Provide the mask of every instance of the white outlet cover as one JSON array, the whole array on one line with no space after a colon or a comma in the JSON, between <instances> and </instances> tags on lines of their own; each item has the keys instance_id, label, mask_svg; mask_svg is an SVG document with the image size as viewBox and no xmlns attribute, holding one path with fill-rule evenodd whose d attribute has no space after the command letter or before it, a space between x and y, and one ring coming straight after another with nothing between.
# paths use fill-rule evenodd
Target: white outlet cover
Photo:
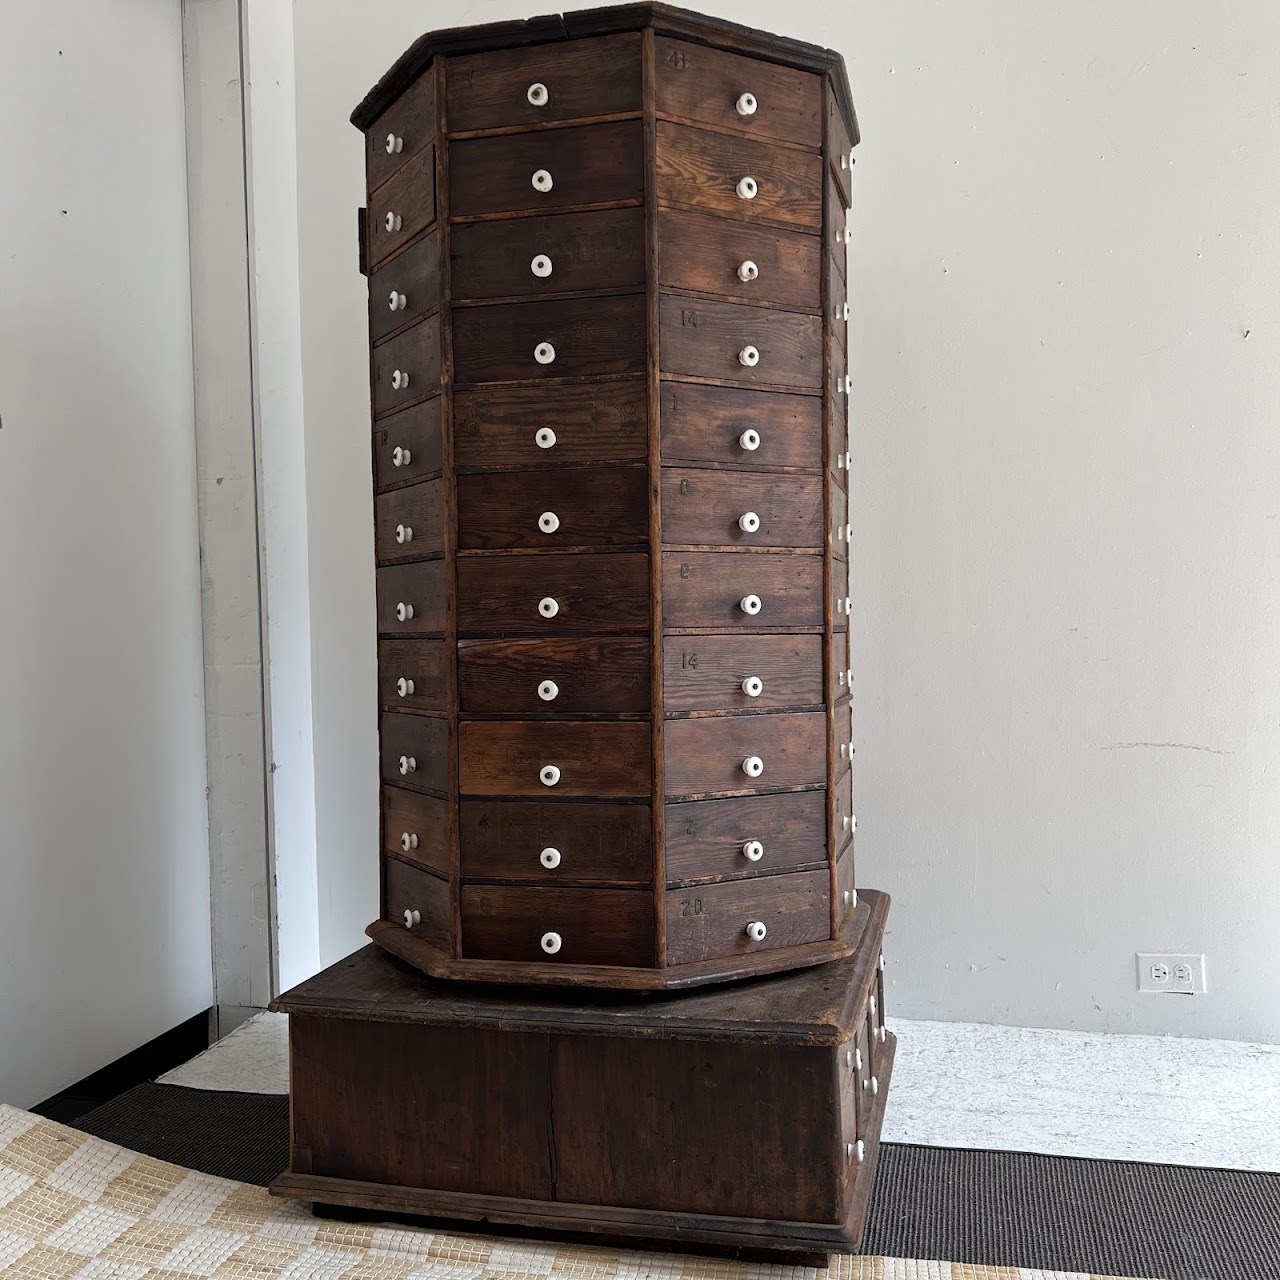
<instances>
[{"instance_id":1,"label":"white outlet cover","mask_svg":"<svg viewBox=\"0 0 1280 1280\"><path fill-rule=\"evenodd\" d=\"M1136 953L1138 989L1141 993L1190 995L1203 994L1207 991L1206 972L1206 957L1201 954L1150 953Z\"/></svg>"}]
</instances>

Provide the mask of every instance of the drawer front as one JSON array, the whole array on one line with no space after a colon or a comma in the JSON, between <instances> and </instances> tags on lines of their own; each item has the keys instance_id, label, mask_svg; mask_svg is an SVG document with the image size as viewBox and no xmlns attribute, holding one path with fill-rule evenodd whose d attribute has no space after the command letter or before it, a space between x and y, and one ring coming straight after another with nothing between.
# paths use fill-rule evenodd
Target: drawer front
<instances>
[{"instance_id":1,"label":"drawer front","mask_svg":"<svg viewBox=\"0 0 1280 1280\"><path fill-rule=\"evenodd\" d=\"M810 234L726 223L722 218L680 210L663 209L659 219L659 279L660 287L729 296L744 303L765 302L775 305L817 310L821 305L821 242Z\"/></svg>"},{"instance_id":2,"label":"drawer front","mask_svg":"<svg viewBox=\"0 0 1280 1280\"><path fill-rule=\"evenodd\" d=\"M799 476L724 470L664 468L661 477L663 543L678 545L821 548L823 544L822 495L823 482L820 476Z\"/></svg>"},{"instance_id":3,"label":"drawer front","mask_svg":"<svg viewBox=\"0 0 1280 1280\"><path fill-rule=\"evenodd\" d=\"M448 790L449 728L447 721L437 716L382 712L380 719L381 774L384 781L410 789L446 794Z\"/></svg>"},{"instance_id":4,"label":"drawer front","mask_svg":"<svg viewBox=\"0 0 1280 1280\"><path fill-rule=\"evenodd\" d=\"M369 316L371 341L376 341L418 319L438 306L440 302L439 236L431 233L375 271L369 279Z\"/></svg>"},{"instance_id":5,"label":"drawer front","mask_svg":"<svg viewBox=\"0 0 1280 1280\"><path fill-rule=\"evenodd\" d=\"M440 396L428 400L381 419L373 435L375 482L379 492L409 484L440 473L443 466Z\"/></svg>"},{"instance_id":6,"label":"drawer front","mask_svg":"<svg viewBox=\"0 0 1280 1280\"><path fill-rule=\"evenodd\" d=\"M440 711L446 707L447 671L444 639L383 639L378 642L379 700L384 708Z\"/></svg>"},{"instance_id":7,"label":"drawer front","mask_svg":"<svg viewBox=\"0 0 1280 1280\"><path fill-rule=\"evenodd\" d=\"M822 145L823 80L819 75L660 35L655 38L656 110L662 114L755 136L816 148Z\"/></svg>"},{"instance_id":8,"label":"drawer front","mask_svg":"<svg viewBox=\"0 0 1280 1280\"><path fill-rule=\"evenodd\" d=\"M823 388L823 337L821 317L761 309L730 303L706 302L669 295L660 299L661 370L668 374L810 389L816 392Z\"/></svg>"},{"instance_id":9,"label":"drawer front","mask_svg":"<svg viewBox=\"0 0 1280 1280\"><path fill-rule=\"evenodd\" d=\"M842 703L848 701L851 695L852 673L848 634L847 633L833 633L829 638L831 668L835 685L837 702Z\"/></svg>"},{"instance_id":10,"label":"drawer front","mask_svg":"<svg viewBox=\"0 0 1280 1280\"><path fill-rule=\"evenodd\" d=\"M789 947L824 941L830 937L830 875L826 869L669 890L666 896L667 963L685 964L726 956L738 956L781 947ZM747 929L752 924L764 925L763 937L752 937Z\"/></svg>"},{"instance_id":11,"label":"drawer front","mask_svg":"<svg viewBox=\"0 0 1280 1280\"><path fill-rule=\"evenodd\" d=\"M851 843L842 850L836 865L836 887L838 896L836 918L842 926L854 909L855 878L854 873L854 849Z\"/></svg>"},{"instance_id":12,"label":"drawer front","mask_svg":"<svg viewBox=\"0 0 1280 1280\"><path fill-rule=\"evenodd\" d=\"M839 358L847 363L849 306L846 292L833 270L830 278L833 284L829 320L829 327L835 339Z\"/></svg>"},{"instance_id":13,"label":"drawer front","mask_svg":"<svg viewBox=\"0 0 1280 1280\"><path fill-rule=\"evenodd\" d=\"M663 555L663 625L669 630L704 628L737 631L759 631L775 628L817 627L823 625L823 557L815 555L739 552L668 552ZM747 612L751 595L760 599L759 612Z\"/></svg>"},{"instance_id":14,"label":"drawer front","mask_svg":"<svg viewBox=\"0 0 1280 1280\"><path fill-rule=\"evenodd\" d=\"M826 783L826 716L818 711L764 716L740 716L675 720L665 722L665 795L669 798L700 798L721 795L760 793L806 786L821 787ZM751 761L759 762L758 772L751 769Z\"/></svg>"},{"instance_id":15,"label":"drawer front","mask_svg":"<svg viewBox=\"0 0 1280 1280\"><path fill-rule=\"evenodd\" d=\"M664 703L666 712L715 711L756 712L823 705L822 637L818 635L740 635L667 637L664 642Z\"/></svg>"},{"instance_id":16,"label":"drawer front","mask_svg":"<svg viewBox=\"0 0 1280 1280\"><path fill-rule=\"evenodd\" d=\"M367 188L371 193L434 140L436 118L435 105L435 78L432 71L422 74L378 119L365 135Z\"/></svg>"},{"instance_id":17,"label":"drawer front","mask_svg":"<svg viewBox=\"0 0 1280 1280\"><path fill-rule=\"evenodd\" d=\"M666 873L668 884L763 875L825 863L826 855L826 791L813 791L786 795L741 797L666 805Z\"/></svg>"},{"instance_id":18,"label":"drawer front","mask_svg":"<svg viewBox=\"0 0 1280 1280\"><path fill-rule=\"evenodd\" d=\"M382 859L383 871L384 918L408 928L410 932L441 949L448 949L450 944L450 899L448 882L422 868L384 854Z\"/></svg>"},{"instance_id":19,"label":"drawer front","mask_svg":"<svg viewBox=\"0 0 1280 1280\"><path fill-rule=\"evenodd\" d=\"M641 105L641 63L639 35L628 33L449 58L446 68L449 129L455 132L524 126L640 111Z\"/></svg>"},{"instance_id":20,"label":"drawer front","mask_svg":"<svg viewBox=\"0 0 1280 1280\"><path fill-rule=\"evenodd\" d=\"M487 138L457 141L450 144L450 198L453 218L512 212L542 213L575 207L618 202L640 202L644 193L642 130L640 121L626 121ZM541 175L549 175L550 187Z\"/></svg>"},{"instance_id":21,"label":"drawer front","mask_svg":"<svg viewBox=\"0 0 1280 1280\"><path fill-rule=\"evenodd\" d=\"M459 476L457 483L459 548L466 550L520 548L554 550L573 547L633 545L648 542L648 473L643 467L602 467L593 469L549 470Z\"/></svg>"},{"instance_id":22,"label":"drawer front","mask_svg":"<svg viewBox=\"0 0 1280 1280\"><path fill-rule=\"evenodd\" d=\"M447 876L449 867L449 802L445 799L416 793L397 787L385 786L381 789L383 849L401 859L431 867Z\"/></svg>"},{"instance_id":23,"label":"drawer front","mask_svg":"<svg viewBox=\"0 0 1280 1280\"><path fill-rule=\"evenodd\" d=\"M375 547L378 564L384 564L427 559L444 554L444 511L443 480L437 479L380 495L375 500Z\"/></svg>"},{"instance_id":24,"label":"drawer front","mask_svg":"<svg viewBox=\"0 0 1280 1280\"><path fill-rule=\"evenodd\" d=\"M826 148L828 163L839 192L841 209L847 209L851 203L851 187L853 163L853 150L849 133L834 95L828 93L826 105Z\"/></svg>"},{"instance_id":25,"label":"drawer front","mask_svg":"<svg viewBox=\"0 0 1280 1280\"><path fill-rule=\"evenodd\" d=\"M768 466L822 469L822 401L818 397L667 381L661 385L661 419L662 453L664 462L703 462L740 467Z\"/></svg>"},{"instance_id":26,"label":"drawer front","mask_svg":"<svg viewBox=\"0 0 1280 1280\"><path fill-rule=\"evenodd\" d=\"M831 456L828 463L829 469L842 488L847 488L850 462L848 419L850 393L843 372L833 372L833 388L831 400Z\"/></svg>"},{"instance_id":27,"label":"drawer front","mask_svg":"<svg viewBox=\"0 0 1280 1280\"><path fill-rule=\"evenodd\" d=\"M834 556L842 562L847 562L849 555L849 543L853 532L849 523L849 509L847 492L834 479L829 477L828 486L830 505L830 521L828 537L828 545Z\"/></svg>"},{"instance_id":28,"label":"drawer front","mask_svg":"<svg viewBox=\"0 0 1280 1280\"><path fill-rule=\"evenodd\" d=\"M544 468L576 463L643 461L647 458L647 403L643 381L612 381L595 383L528 387L495 387L456 393L454 401L455 449L458 471Z\"/></svg>"},{"instance_id":29,"label":"drawer front","mask_svg":"<svg viewBox=\"0 0 1280 1280\"><path fill-rule=\"evenodd\" d=\"M615 712L648 712L651 700L649 640L622 636L523 640L462 641L458 648L459 701L462 712L488 714Z\"/></svg>"},{"instance_id":30,"label":"drawer front","mask_svg":"<svg viewBox=\"0 0 1280 1280\"><path fill-rule=\"evenodd\" d=\"M493 557L461 557L458 561L458 627L460 635L473 636L531 633L537 635L644 632L650 627L648 556L623 554Z\"/></svg>"},{"instance_id":31,"label":"drawer front","mask_svg":"<svg viewBox=\"0 0 1280 1280\"><path fill-rule=\"evenodd\" d=\"M540 798L582 797L647 797L651 791L650 726L641 723L575 722L492 722L468 721L460 726L460 791L466 795L536 796Z\"/></svg>"},{"instance_id":32,"label":"drawer front","mask_svg":"<svg viewBox=\"0 0 1280 1280\"><path fill-rule=\"evenodd\" d=\"M463 885L461 899L463 955L467 958L525 962L652 967L654 963L654 903L652 895L642 890L557 887L520 887Z\"/></svg>"},{"instance_id":33,"label":"drawer front","mask_svg":"<svg viewBox=\"0 0 1280 1280\"><path fill-rule=\"evenodd\" d=\"M833 715L833 731L835 747L837 775L850 772L854 748L851 704L846 703L836 706ZM850 803L846 805L844 811L846 815L851 815L852 810L850 794Z\"/></svg>"},{"instance_id":34,"label":"drawer front","mask_svg":"<svg viewBox=\"0 0 1280 1280\"><path fill-rule=\"evenodd\" d=\"M455 376L462 383L543 379L643 372L646 362L644 299L642 295L605 298L528 302L456 309L453 313Z\"/></svg>"},{"instance_id":35,"label":"drawer front","mask_svg":"<svg viewBox=\"0 0 1280 1280\"><path fill-rule=\"evenodd\" d=\"M656 174L659 205L703 210L743 222L773 224L819 232L822 226L823 162L820 155L781 149L767 141L734 137L660 120L657 124Z\"/></svg>"},{"instance_id":36,"label":"drawer front","mask_svg":"<svg viewBox=\"0 0 1280 1280\"><path fill-rule=\"evenodd\" d=\"M645 279L645 246L642 209L628 208L458 225L451 233L452 285L454 300L481 300L489 298L535 296L579 291L644 287Z\"/></svg>"},{"instance_id":37,"label":"drawer front","mask_svg":"<svg viewBox=\"0 0 1280 1280\"><path fill-rule=\"evenodd\" d=\"M445 566L441 560L379 569L376 576L378 634L396 637L439 634L443 632L445 619Z\"/></svg>"},{"instance_id":38,"label":"drawer front","mask_svg":"<svg viewBox=\"0 0 1280 1280\"><path fill-rule=\"evenodd\" d=\"M649 805L627 804L466 801L460 807L462 876L469 880L513 880L535 884L547 884L585 882L646 885L652 882L652 814Z\"/></svg>"},{"instance_id":39,"label":"drawer front","mask_svg":"<svg viewBox=\"0 0 1280 1280\"><path fill-rule=\"evenodd\" d=\"M848 272L849 224L847 211L839 197L833 180L828 180L829 213L827 237L828 247L837 277L832 286L832 293L843 293L847 288Z\"/></svg>"},{"instance_id":40,"label":"drawer front","mask_svg":"<svg viewBox=\"0 0 1280 1280\"><path fill-rule=\"evenodd\" d=\"M438 313L373 349L373 403L375 417L380 417L439 389L441 364L440 335L440 318Z\"/></svg>"},{"instance_id":41,"label":"drawer front","mask_svg":"<svg viewBox=\"0 0 1280 1280\"><path fill-rule=\"evenodd\" d=\"M849 620L852 607L852 597L847 594L850 585L843 574L838 574L834 576L833 587L833 630L839 632L847 632L849 628Z\"/></svg>"},{"instance_id":42,"label":"drawer front","mask_svg":"<svg viewBox=\"0 0 1280 1280\"><path fill-rule=\"evenodd\" d=\"M368 227L368 259L371 266L376 266L405 245L435 222L435 179L434 146L429 146L413 157L396 174L369 196Z\"/></svg>"},{"instance_id":43,"label":"drawer front","mask_svg":"<svg viewBox=\"0 0 1280 1280\"><path fill-rule=\"evenodd\" d=\"M838 778L836 785L836 847L841 850L854 839L854 819L852 785L852 770L846 766Z\"/></svg>"}]
</instances>

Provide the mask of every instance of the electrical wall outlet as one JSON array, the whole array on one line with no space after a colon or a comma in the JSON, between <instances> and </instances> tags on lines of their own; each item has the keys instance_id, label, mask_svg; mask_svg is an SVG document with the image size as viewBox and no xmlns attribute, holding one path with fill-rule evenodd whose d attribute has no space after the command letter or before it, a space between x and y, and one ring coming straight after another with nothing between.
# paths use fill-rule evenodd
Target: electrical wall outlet
<instances>
[{"instance_id":1,"label":"electrical wall outlet","mask_svg":"<svg viewBox=\"0 0 1280 1280\"><path fill-rule=\"evenodd\" d=\"M1205 955L1137 953L1138 992L1191 995L1206 993Z\"/></svg>"}]
</instances>

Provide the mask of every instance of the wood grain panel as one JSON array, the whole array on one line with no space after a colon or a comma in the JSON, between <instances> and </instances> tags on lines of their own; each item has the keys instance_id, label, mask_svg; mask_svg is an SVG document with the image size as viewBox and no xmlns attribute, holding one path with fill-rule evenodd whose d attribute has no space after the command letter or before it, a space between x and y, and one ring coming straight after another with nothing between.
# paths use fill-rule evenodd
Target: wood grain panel
<instances>
[{"instance_id":1,"label":"wood grain panel","mask_svg":"<svg viewBox=\"0 0 1280 1280\"><path fill-rule=\"evenodd\" d=\"M445 948L449 947L449 923L451 916L448 882L420 867L384 853L382 857L385 910L385 918L403 925L408 932L435 946Z\"/></svg>"},{"instance_id":2,"label":"wood grain panel","mask_svg":"<svg viewBox=\"0 0 1280 1280\"><path fill-rule=\"evenodd\" d=\"M375 551L378 564L389 564L429 559L442 555L444 548L444 503L443 480L438 479L384 493L375 499Z\"/></svg>"},{"instance_id":3,"label":"wood grain panel","mask_svg":"<svg viewBox=\"0 0 1280 1280\"><path fill-rule=\"evenodd\" d=\"M443 639L384 639L378 642L379 700L383 707L422 710L445 710L447 682L447 663ZM400 684L405 681L403 694Z\"/></svg>"},{"instance_id":4,"label":"wood grain panel","mask_svg":"<svg viewBox=\"0 0 1280 1280\"><path fill-rule=\"evenodd\" d=\"M439 389L441 368L440 317L436 314L375 348L373 354L373 401L375 417L379 417ZM396 375L400 374L398 387Z\"/></svg>"},{"instance_id":5,"label":"wood grain panel","mask_svg":"<svg viewBox=\"0 0 1280 1280\"><path fill-rule=\"evenodd\" d=\"M378 493L418 481L428 476L441 474L443 463L441 424L441 399L437 396L380 419L373 433L375 483Z\"/></svg>"},{"instance_id":6,"label":"wood grain panel","mask_svg":"<svg viewBox=\"0 0 1280 1280\"><path fill-rule=\"evenodd\" d=\"M823 703L822 636L731 634L665 638L664 708L667 714L698 711L762 712L783 708L820 707ZM752 697L741 686L753 676L763 683L763 691Z\"/></svg>"},{"instance_id":7,"label":"wood grain panel","mask_svg":"<svg viewBox=\"0 0 1280 1280\"><path fill-rule=\"evenodd\" d=\"M381 774L384 781L410 789L445 794L448 788L449 728L448 721L440 717L384 711L380 718L380 740Z\"/></svg>"},{"instance_id":8,"label":"wood grain panel","mask_svg":"<svg viewBox=\"0 0 1280 1280\"><path fill-rule=\"evenodd\" d=\"M827 544L832 554L841 562L846 562L849 558L850 542L852 531L849 521L849 508L847 492L830 476L828 480L829 495L830 527L828 533Z\"/></svg>"},{"instance_id":9,"label":"wood grain panel","mask_svg":"<svg viewBox=\"0 0 1280 1280\"><path fill-rule=\"evenodd\" d=\"M368 221L368 261L373 268L411 241L436 221L434 145L422 149L385 183L370 195Z\"/></svg>"},{"instance_id":10,"label":"wood grain panel","mask_svg":"<svg viewBox=\"0 0 1280 1280\"><path fill-rule=\"evenodd\" d=\"M648 643L644 639L612 636L523 640L469 640L458 643L459 702L463 713L517 713L648 712L650 665ZM557 689L551 698L541 697L540 688L549 680Z\"/></svg>"},{"instance_id":11,"label":"wood grain panel","mask_svg":"<svg viewBox=\"0 0 1280 1280\"><path fill-rule=\"evenodd\" d=\"M662 452L664 462L697 462L745 468L763 466L821 469L824 465L822 453L822 401L819 397L667 381L661 386ZM759 439L755 449L743 447L742 435L753 430Z\"/></svg>"},{"instance_id":12,"label":"wood grain panel","mask_svg":"<svg viewBox=\"0 0 1280 1280\"><path fill-rule=\"evenodd\" d=\"M756 631L768 628L791 628L823 625L822 556L777 553L717 552L683 552L663 553L663 619L666 629L707 628L729 631ZM741 601L751 593L760 597L762 606L758 615L744 613Z\"/></svg>"},{"instance_id":13,"label":"wood grain panel","mask_svg":"<svg viewBox=\"0 0 1280 1280\"><path fill-rule=\"evenodd\" d=\"M432 232L373 272L369 280L369 318L370 340L376 342L396 330L416 321L440 304L440 278L439 235Z\"/></svg>"},{"instance_id":14,"label":"wood grain panel","mask_svg":"<svg viewBox=\"0 0 1280 1280\"><path fill-rule=\"evenodd\" d=\"M448 801L442 798L417 793L398 787L383 785L381 793L383 849L401 859L432 868L443 876L447 876L449 863L448 830Z\"/></svg>"},{"instance_id":15,"label":"wood grain panel","mask_svg":"<svg viewBox=\"0 0 1280 1280\"><path fill-rule=\"evenodd\" d=\"M851 187L854 158L849 131L834 94L828 89L826 95L826 138L825 147L830 169L840 194L840 207L846 209L851 205Z\"/></svg>"},{"instance_id":16,"label":"wood grain panel","mask_svg":"<svg viewBox=\"0 0 1280 1280\"><path fill-rule=\"evenodd\" d=\"M367 189L372 192L435 140L435 77L427 73L406 89L366 132L365 143ZM388 150L388 134L393 140Z\"/></svg>"},{"instance_id":17,"label":"wood grain panel","mask_svg":"<svg viewBox=\"0 0 1280 1280\"><path fill-rule=\"evenodd\" d=\"M378 632L383 635L406 636L441 634L444 628L445 610L445 573L442 561L379 568L376 577L377 612ZM401 607L406 611L412 610L412 616L400 617Z\"/></svg>"},{"instance_id":18,"label":"wood grain panel","mask_svg":"<svg viewBox=\"0 0 1280 1280\"><path fill-rule=\"evenodd\" d=\"M669 798L697 799L719 795L758 793L806 786L819 787L826 783L826 717L821 712L670 720L665 723L665 795ZM743 771L743 761L756 756L763 762L763 772L754 778Z\"/></svg>"},{"instance_id":19,"label":"wood grain panel","mask_svg":"<svg viewBox=\"0 0 1280 1280\"><path fill-rule=\"evenodd\" d=\"M536 796L540 798L585 797L642 797L650 794L649 725L641 723L580 722L470 721L459 726L459 787L463 795ZM548 765L559 769L559 780L550 784L542 782L541 771Z\"/></svg>"},{"instance_id":20,"label":"wood grain panel","mask_svg":"<svg viewBox=\"0 0 1280 1280\"><path fill-rule=\"evenodd\" d=\"M822 477L666 467L662 472L662 534L667 544L758 547L821 548L824 543ZM755 527L745 531L740 521L746 516L756 516Z\"/></svg>"}]
</instances>

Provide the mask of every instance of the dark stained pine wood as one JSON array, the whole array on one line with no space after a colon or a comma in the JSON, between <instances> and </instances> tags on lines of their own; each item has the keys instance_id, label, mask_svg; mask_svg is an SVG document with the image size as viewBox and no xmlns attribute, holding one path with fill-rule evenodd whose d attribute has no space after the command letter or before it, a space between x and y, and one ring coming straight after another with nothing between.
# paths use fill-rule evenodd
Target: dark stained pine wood
<instances>
[{"instance_id":1,"label":"dark stained pine wood","mask_svg":"<svg viewBox=\"0 0 1280 1280\"><path fill-rule=\"evenodd\" d=\"M460 725L460 784L462 795L541 797L644 797L650 795L649 725L641 723L474 721ZM560 770L559 781L548 785L539 777L544 766L554 766Z\"/></svg>"},{"instance_id":2,"label":"dark stained pine wood","mask_svg":"<svg viewBox=\"0 0 1280 1280\"><path fill-rule=\"evenodd\" d=\"M621 636L592 636L580 638L493 640L468 640L460 643L458 652L459 704L464 713L493 714L647 712L650 705L650 646L645 638ZM555 694L548 699L538 691L547 680L557 685Z\"/></svg>"},{"instance_id":3,"label":"dark stained pine wood","mask_svg":"<svg viewBox=\"0 0 1280 1280\"><path fill-rule=\"evenodd\" d=\"M418 865L384 852L382 858L384 905L384 915L397 921L407 934L438 947L449 945L451 904L447 881ZM414 913L412 923L404 918L406 912Z\"/></svg>"},{"instance_id":4,"label":"dark stained pine wood","mask_svg":"<svg viewBox=\"0 0 1280 1280\"><path fill-rule=\"evenodd\" d=\"M666 714L719 711L741 713L758 713L803 707L820 707L824 700L822 681L822 637L815 635L728 635L666 637L664 644L664 705ZM742 685L753 676L764 685L760 693L749 694Z\"/></svg>"},{"instance_id":5,"label":"dark stained pine wood","mask_svg":"<svg viewBox=\"0 0 1280 1280\"><path fill-rule=\"evenodd\" d=\"M444 631L446 606L445 593L445 564L441 562L426 562L417 564L385 567L377 570L377 621L379 634L399 637L440 634ZM412 616L401 619L399 612L401 605L413 610Z\"/></svg>"},{"instance_id":6,"label":"dark stained pine wood","mask_svg":"<svg viewBox=\"0 0 1280 1280\"><path fill-rule=\"evenodd\" d=\"M382 812L383 849L404 861L414 862L433 869L442 876L448 876L450 856L449 843L448 804L446 800L409 791L399 787L383 785L381 798Z\"/></svg>"},{"instance_id":7,"label":"dark stained pine wood","mask_svg":"<svg viewBox=\"0 0 1280 1280\"><path fill-rule=\"evenodd\" d=\"M427 559L444 554L444 488L442 480L437 479L382 494L375 501L375 545L377 562L381 565Z\"/></svg>"},{"instance_id":8,"label":"dark stained pine wood","mask_svg":"<svg viewBox=\"0 0 1280 1280\"><path fill-rule=\"evenodd\" d=\"M389 178L435 140L436 121L434 76L423 75L414 77L376 119L370 121L365 140L367 189L373 193ZM399 147L386 148L388 135L400 140Z\"/></svg>"},{"instance_id":9,"label":"dark stained pine wood","mask_svg":"<svg viewBox=\"0 0 1280 1280\"><path fill-rule=\"evenodd\" d=\"M383 712L380 718L380 737L382 776L384 781L410 789L446 795L448 787L449 727L446 720L437 716L392 712ZM408 762L407 767L401 764L402 759Z\"/></svg>"},{"instance_id":10,"label":"dark stained pine wood","mask_svg":"<svg viewBox=\"0 0 1280 1280\"><path fill-rule=\"evenodd\" d=\"M663 554L664 623L668 631L701 628L723 631L761 631L822 626L822 556L782 553L712 552L682 551ZM763 602L760 613L751 616L741 609L741 600L754 593Z\"/></svg>"},{"instance_id":11,"label":"dark stained pine wood","mask_svg":"<svg viewBox=\"0 0 1280 1280\"><path fill-rule=\"evenodd\" d=\"M767 717L743 716L668 720L665 726L666 744L665 795L669 798L701 798L714 795L748 794L826 785L825 717L819 712L800 712ZM763 761L763 772L754 778L743 771L742 763L752 756Z\"/></svg>"},{"instance_id":12,"label":"dark stained pine wood","mask_svg":"<svg viewBox=\"0 0 1280 1280\"><path fill-rule=\"evenodd\" d=\"M398 639L384 638L378 642L379 701L384 708L439 711L446 710L448 690L448 656L444 639ZM400 681L405 681L402 693Z\"/></svg>"},{"instance_id":13,"label":"dark stained pine wood","mask_svg":"<svg viewBox=\"0 0 1280 1280\"><path fill-rule=\"evenodd\" d=\"M430 146L418 153L370 197L368 225L368 263L374 268L433 224L436 216L434 150Z\"/></svg>"},{"instance_id":14,"label":"dark stained pine wood","mask_svg":"<svg viewBox=\"0 0 1280 1280\"><path fill-rule=\"evenodd\" d=\"M783 467L819 470L824 464L821 439L822 400L812 396L665 381L661 388L661 419L663 459L668 463L690 462L735 467L745 471L760 467ZM755 450L744 449L740 438L748 429L756 432L760 440Z\"/></svg>"},{"instance_id":15,"label":"dark stained pine wood","mask_svg":"<svg viewBox=\"0 0 1280 1280\"><path fill-rule=\"evenodd\" d=\"M441 298L439 235L432 231L376 270L369 278L369 299L370 341L376 342L415 322L439 306Z\"/></svg>"},{"instance_id":16,"label":"dark stained pine wood","mask_svg":"<svg viewBox=\"0 0 1280 1280\"><path fill-rule=\"evenodd\" d=\"M443 454L441 428L441 398L437 396L380 420L373 434L375 486L379 492L441 474L443 470Z\"/></svg>"},{"instance_id":17,"label":"dark stained pine wood","mask_svg":"<svg viewBox=\"0 0 1280 1280\"><path fill-rule=\"evenodd\" d=\"M440 317L436 313L401 334L374 348L372 356L373 402L375 417L379 417L439 390L441 379ZM398 372L403 380L407 373L409 381L396 388L394 375Z\"/></svg>"},{"instance_id":18,"label":"dark stained pine wood","mask_svg":"<svg viewBox=\"0 0 1280 1280\"><path fill-rule=\"evenodd\" d=\"M663 537L666 544L817 549L823 547L822 510L822 480L817 476L786 476L666 467L662 477ZM755 528L743 530L740 518L749 514L757 517Z\"/></svg>"}]
</instances>

